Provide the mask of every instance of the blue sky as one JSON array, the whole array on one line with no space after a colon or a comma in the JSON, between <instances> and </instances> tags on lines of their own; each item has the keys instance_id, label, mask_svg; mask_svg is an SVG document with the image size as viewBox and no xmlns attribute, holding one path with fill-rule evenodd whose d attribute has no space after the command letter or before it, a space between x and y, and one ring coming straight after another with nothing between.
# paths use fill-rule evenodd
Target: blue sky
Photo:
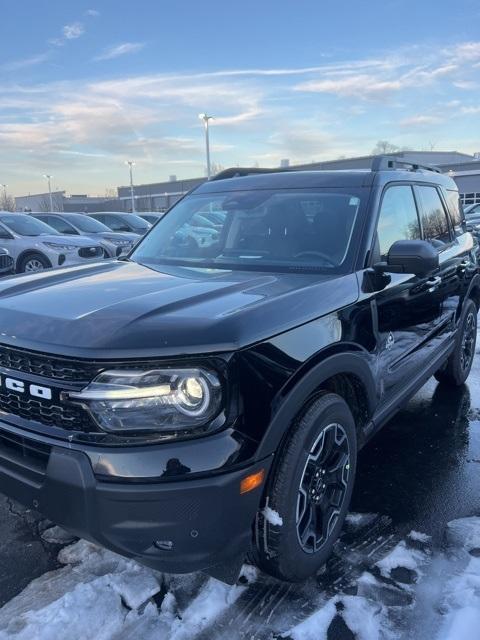
<instances>
[{"instance_id":1,"label":"blue sky","mask_svg":"<svg viewBox=\"0 0 480 640\"><path fill-rule=\"evenodd\" d=\"M197 113L205 111L216 116L211 130L212 160L219 165L277 165L282 157L299 163L369 153L380 138L402 147L480 152L480 6L477 0L438 1L385 0L381 2L305 0L224 2L122 0L76 1L19 0L2 3L2 36L0 43L0 180L16 195L44 190L43 172L54 174L54 186L75 193L105 194L105 190L127 182L126 159L134 159L136 183L166 179L172 173L185 178L204 174L203 132Z\"/></svg>"}]
</instances>

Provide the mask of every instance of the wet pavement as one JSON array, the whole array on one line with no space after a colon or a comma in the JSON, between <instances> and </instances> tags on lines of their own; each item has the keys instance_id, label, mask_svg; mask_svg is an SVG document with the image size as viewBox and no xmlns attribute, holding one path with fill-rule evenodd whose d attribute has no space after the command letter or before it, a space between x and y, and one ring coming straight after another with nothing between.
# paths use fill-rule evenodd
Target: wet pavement
<instances>
[{"instance_id":1,"label":"wet pavement","mask_svg":"<svg viewBox=\"0 0 480 640\"><path fill-rule=\"evenodd\" d=\"M23 508L0 494L0 607L19 592L33 579L58 566L56 558L58 547L44 543L40 537L41 521L39 514Z\"/></svg>"},{"instance_id":2,"label":"wet pavement","mask_svg":"<svg viewBox=\"0 0 480 640\"><path fill-rule=\"evenodd\" d=\"M412 529L430 534L434 543L440 545L447 521L465 516L480 515L480 357L477 356L468 384L458 389L448 389L430 380L410 402L360 453L356 486L351 507L354 512L378 514L367 530L344 534L339 552L328 565L325 574L299 587L276 583L263 576L248 589L228 616L228 621L235 619L243 625L247 619L255 633L261 627L270 634L275 625L275 616L280 615L285 608L301 610L303 618L319 604L315 591L321 583L322 593L335 592L358 568L358 573L364 570L366 561L374 562L381 550L391 548ZM37 516L18 507L0 496L0 606L22 590L31 579L56 566L55 547L40 540ZM209 631L211 639L225 631L225 623L220 620L215 632ZM362 552L357 569L352 558L360 548Z\"/></svg>"}]
</instances>

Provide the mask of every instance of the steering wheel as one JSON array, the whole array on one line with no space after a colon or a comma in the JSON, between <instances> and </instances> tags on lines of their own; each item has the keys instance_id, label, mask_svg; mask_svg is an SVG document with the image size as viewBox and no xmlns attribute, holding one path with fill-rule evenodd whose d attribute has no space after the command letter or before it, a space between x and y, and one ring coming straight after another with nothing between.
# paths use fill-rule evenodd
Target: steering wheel
<instances>
[{"instance_id":1,"label":"steering wheel","mask_svg":"<svg viewBox=\"0 0 480 640\"><path fill-rule=\"evenodd\" d=\"M310 251L305 251L295 254L294 258L299 258L307 256L312 256L319 257L326 262L335 267L337 266L337 263L328 256L325 254L321 252L313 250L308 250Z\"/></svg>"}]
</instances>

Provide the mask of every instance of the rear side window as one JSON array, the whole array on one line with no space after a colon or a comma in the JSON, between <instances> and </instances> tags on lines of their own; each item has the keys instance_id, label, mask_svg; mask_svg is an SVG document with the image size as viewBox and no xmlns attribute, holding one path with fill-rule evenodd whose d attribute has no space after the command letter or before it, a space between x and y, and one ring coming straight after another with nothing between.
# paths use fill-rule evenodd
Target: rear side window
<instances>
[{"instance_id":1,"label":"rear side window","mask_svg":"<svg viewBox=\"0 0 480 640\"><path fill-rule=\"evenodd\" d=\"M436 247L441 249L443 245L450 243L451 239L447 215L439 194L436 188L432 186L417 186L416 189L420 201L421 211L421 217L424 239L430 242Z\"/></svg>"},{"instance_id":2,"label":"rear side window","mask_svg":"<svg viewBox=\"0 0 480 640\"><path fill-rule=\"evenodd\" d=\"M454 230L455 236L459 236L465 233L464 222L458 191L448 190L446 192L447 203L451 218L452 223Z\"/></svg>"},{"instance_id":3,"label":"rear side window","mask_svg":"<svg viewBox=\"0 0 480 640\"><path fill-rule=\"evenodd\" d=\"M382 201L379 217L377 232L379 246L381 257L384 261L393 243L399 240L413 240L421 238L420 226L415 201L411 187L407 185L390 186L385 192Z\"/></svg>"}]
</instances>

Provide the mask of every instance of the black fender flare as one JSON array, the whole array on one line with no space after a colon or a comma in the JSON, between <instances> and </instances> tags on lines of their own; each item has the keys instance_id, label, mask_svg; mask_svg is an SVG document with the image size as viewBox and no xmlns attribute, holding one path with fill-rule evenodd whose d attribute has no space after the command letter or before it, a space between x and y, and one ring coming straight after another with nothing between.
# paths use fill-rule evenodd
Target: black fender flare
<instances>
[{"instance_id":1,"label":"black fender flare","mask_svg":"<svg viewBox=\"0 0 480 640\"><path fill-rule=\"evenodd\" d=\"M477 272L473 277L469 285L464 297L462 301L461 309L458 315L459 319L463 310L463 306L466 299L471 298L476 299L471 295L474 288L479 289L479 298L480 296L480 273Z\"/></svg>"},{"instance_id":2,"label":"black fender flare","mask_svg":"<svg viewBox=\"0 0 480 640\"><path fill-rule=\"evenodd\" d=\"M377 403L377 393L372 371L364 356L356 353L341 353L326 358L308 370L286 396L282 399L273 416L258 447L256 458L258 460L275 453L295 417L310 396L329 378L337 374L351 374L360 379L365 388L369 415L373 416Z\"/></svg>"}]
</instances>

